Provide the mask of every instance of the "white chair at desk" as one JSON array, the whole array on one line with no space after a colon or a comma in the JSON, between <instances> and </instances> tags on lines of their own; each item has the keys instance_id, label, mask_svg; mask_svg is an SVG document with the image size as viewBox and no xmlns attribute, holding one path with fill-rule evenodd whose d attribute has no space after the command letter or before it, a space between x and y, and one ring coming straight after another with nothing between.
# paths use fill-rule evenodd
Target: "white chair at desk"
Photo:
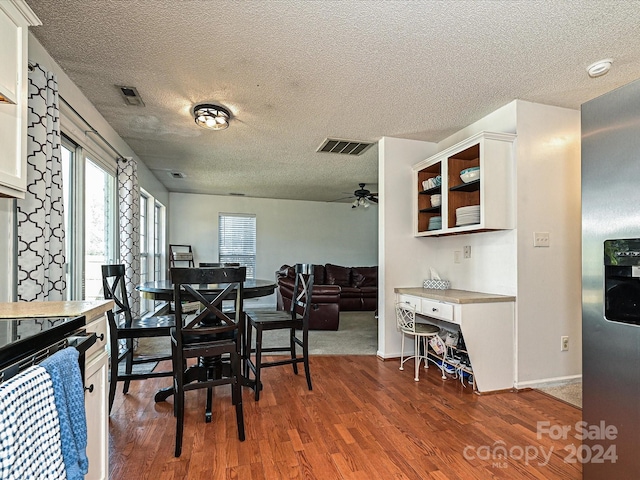
<instances>
[{"instance_id":1,"label":"white chair at desk","mask_svg":"<svg viewBox=\"0 0 640 480\"><path fill-rule=\"evenodd\" d=\"M439 366L434 359L430 358L428 354L429 340L438 335L439 328L432 324L418 323L417 325L415 321L416 311L415 306L405 302L399 302L395 304L396 312L397 328L402 334L401 355L400 370L404 370L403 364L411 358L415 358L415 375L414 380L419 382L419 367L422 360L424 361L425 368L428 368L428 360L430 360L440 368L442 372L442 378L446 379L444 368L444 363L442 359ZM414 356L404 357L404 344L406 335L410 335L414 337ZM423 349L423 355L419 354L421 345ZM444 349L443 358L446 353L446 348L443 344Z\"/></svg>"}]
</instances>

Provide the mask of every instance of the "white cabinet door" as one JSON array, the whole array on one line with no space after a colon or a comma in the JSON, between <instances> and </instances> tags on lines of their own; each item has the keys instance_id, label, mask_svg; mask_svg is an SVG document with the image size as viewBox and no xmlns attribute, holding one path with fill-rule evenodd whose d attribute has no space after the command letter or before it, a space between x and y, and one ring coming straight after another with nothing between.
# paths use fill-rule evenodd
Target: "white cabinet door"
<instances>
[{"instance_id":1,"label":"white cabinet door","mask_svg":"<svg viewBox=\"0 0 640 480\"><path fill-rule=\"evenodd\" d=\"M0 64L2 67L0 70L0 94L7 103L17 104L19 80L21 76L19 69L22 63L21 59L22 51L22 27L13 20L4 10L0 9Z\"/></svg>"},{"instance_id":2,"label":"white cabinet door","mask_svg":"<svg viewBox=\"0 0 640 480\"><path fill-rule=\"evenodd\" d=\"M2 0L0 4L0 98L0 148L0 196L23 198L26 191L27 102L28 80L27 74L28 62L27 56L28 26L41 24L35 15L23 0Z\"/></svg>"},{"instance_id":3,"label":"white cabinet door","mask_svg":"<svg viewBox=\"0 0 640 480\"><path fill-rule=\"evenodd\" d=\"M87 453L89 461L89 470L85 480L108 480L108 434L107 403L108 373L108 353L104 351L98 355L91 358L85 366L85 408L87 419L88 440Z\"/></svg>"}]
</instances>

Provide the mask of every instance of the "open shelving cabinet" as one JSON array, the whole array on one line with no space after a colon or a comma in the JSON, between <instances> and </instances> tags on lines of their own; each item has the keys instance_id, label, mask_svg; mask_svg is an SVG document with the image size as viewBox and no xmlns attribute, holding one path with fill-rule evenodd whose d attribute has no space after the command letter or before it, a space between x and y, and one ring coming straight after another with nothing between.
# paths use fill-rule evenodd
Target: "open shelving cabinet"
<instances>
[{"instance_id":1,"label":"open shelving cabinet","mask_svg":"<svg viewBox=\"0 0 640 480\"><path fill-rule=\"evenodd\" d=\"M512 134L489 132L481 132L415 165L413 169L416 196L414 220L414 236L436 236L515 228L514 222L515 214L513 209L515 188L514 161L514 144L516 136ZM456 225L456 209L475 205L480 205L480 222L475 224ZM480 178L465 184L460 177L460 171L473 167L480 167ZM425 190L422 182L439 175L442 179L441 186ZM441 228L430 229L431 218L441 216ZM441 194L441 205L436 207L431 206L431 197L436 194Z\"/></svg>"}]
</instances>

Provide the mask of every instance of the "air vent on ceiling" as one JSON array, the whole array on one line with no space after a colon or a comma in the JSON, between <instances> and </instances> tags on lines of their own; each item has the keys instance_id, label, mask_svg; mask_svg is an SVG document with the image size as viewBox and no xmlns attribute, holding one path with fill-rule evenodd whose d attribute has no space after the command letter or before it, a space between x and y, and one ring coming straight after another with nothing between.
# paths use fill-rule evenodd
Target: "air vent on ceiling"
<instances>
[{"instance_id":1,"label":"air vent on ceiling","mask_svg":"<svg viewBox=\"0 0 640 480\"><path fill-rule=\"evenodd\" d=\"M180 179L185 178L185 174L181 172L173 171L168 171L170 172L166 172L173 178L176 179Z\"/></svg>"},{"instance_id":2,"label":"air vent on ceiling","mask_svg":"<svg viewBox=\"0 0 640 480\"><path fill-rule=\"evenodd\" d=\"M117 86L124 100L128 105L133 106L139 106L144 107L145 105L140 96L136 88L128 86Z\"/></svg>"},{"instance_id":3,"label":"air vent on ceiling","mask_svg":"<svg viewBox=\"0 0 640 480\"><path fill-rule=\"evenodd\" d=\"M334 153L350 155L360 155L370 147L373 143L355 141L336 139L331 139L327 138L316 151L321 152Z\"/></svg>"}]
</instances>

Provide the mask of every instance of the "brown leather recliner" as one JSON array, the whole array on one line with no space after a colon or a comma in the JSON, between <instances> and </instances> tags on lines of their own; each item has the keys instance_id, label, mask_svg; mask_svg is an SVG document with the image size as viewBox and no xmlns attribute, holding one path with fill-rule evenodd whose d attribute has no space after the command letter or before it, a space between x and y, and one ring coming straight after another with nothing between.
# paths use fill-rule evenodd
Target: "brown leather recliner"
<instances>
[{"instance_id":1,"label":"brown leather recliner","mask_svg":"<svg viewBox=\"0 0 640 480\"><path fill-rule=\"evenodd\" d=\"M316 285L314 277L314 284L312 290L312 302L309 320L309 328L313 330L337 330L339 325L339 310L340 286ZM289 310L291 306L291 300L293 296L294 279L284 275L278 278L278 289L277 293L278 305L278 310Z\"/></svg>"},{"instance_id":2,"label":"brown leather recliner","mask_svg":"<svg viewBox=\"0 0 640 480\"><path fill-rule=\"evenodd\" d=\"M310 329L321 330L337 330L339 326L339 311L373 311L377 309L378 288L377 283L377 266L369 267L346 267L330 264L314 266L314 283L312 291L312 308L310 316ZM284 264L276 274L278 286L277 295L278 309L283 310L290 308L293 293L294 275L293 267Z\"/></svg>"}]
</instances>

